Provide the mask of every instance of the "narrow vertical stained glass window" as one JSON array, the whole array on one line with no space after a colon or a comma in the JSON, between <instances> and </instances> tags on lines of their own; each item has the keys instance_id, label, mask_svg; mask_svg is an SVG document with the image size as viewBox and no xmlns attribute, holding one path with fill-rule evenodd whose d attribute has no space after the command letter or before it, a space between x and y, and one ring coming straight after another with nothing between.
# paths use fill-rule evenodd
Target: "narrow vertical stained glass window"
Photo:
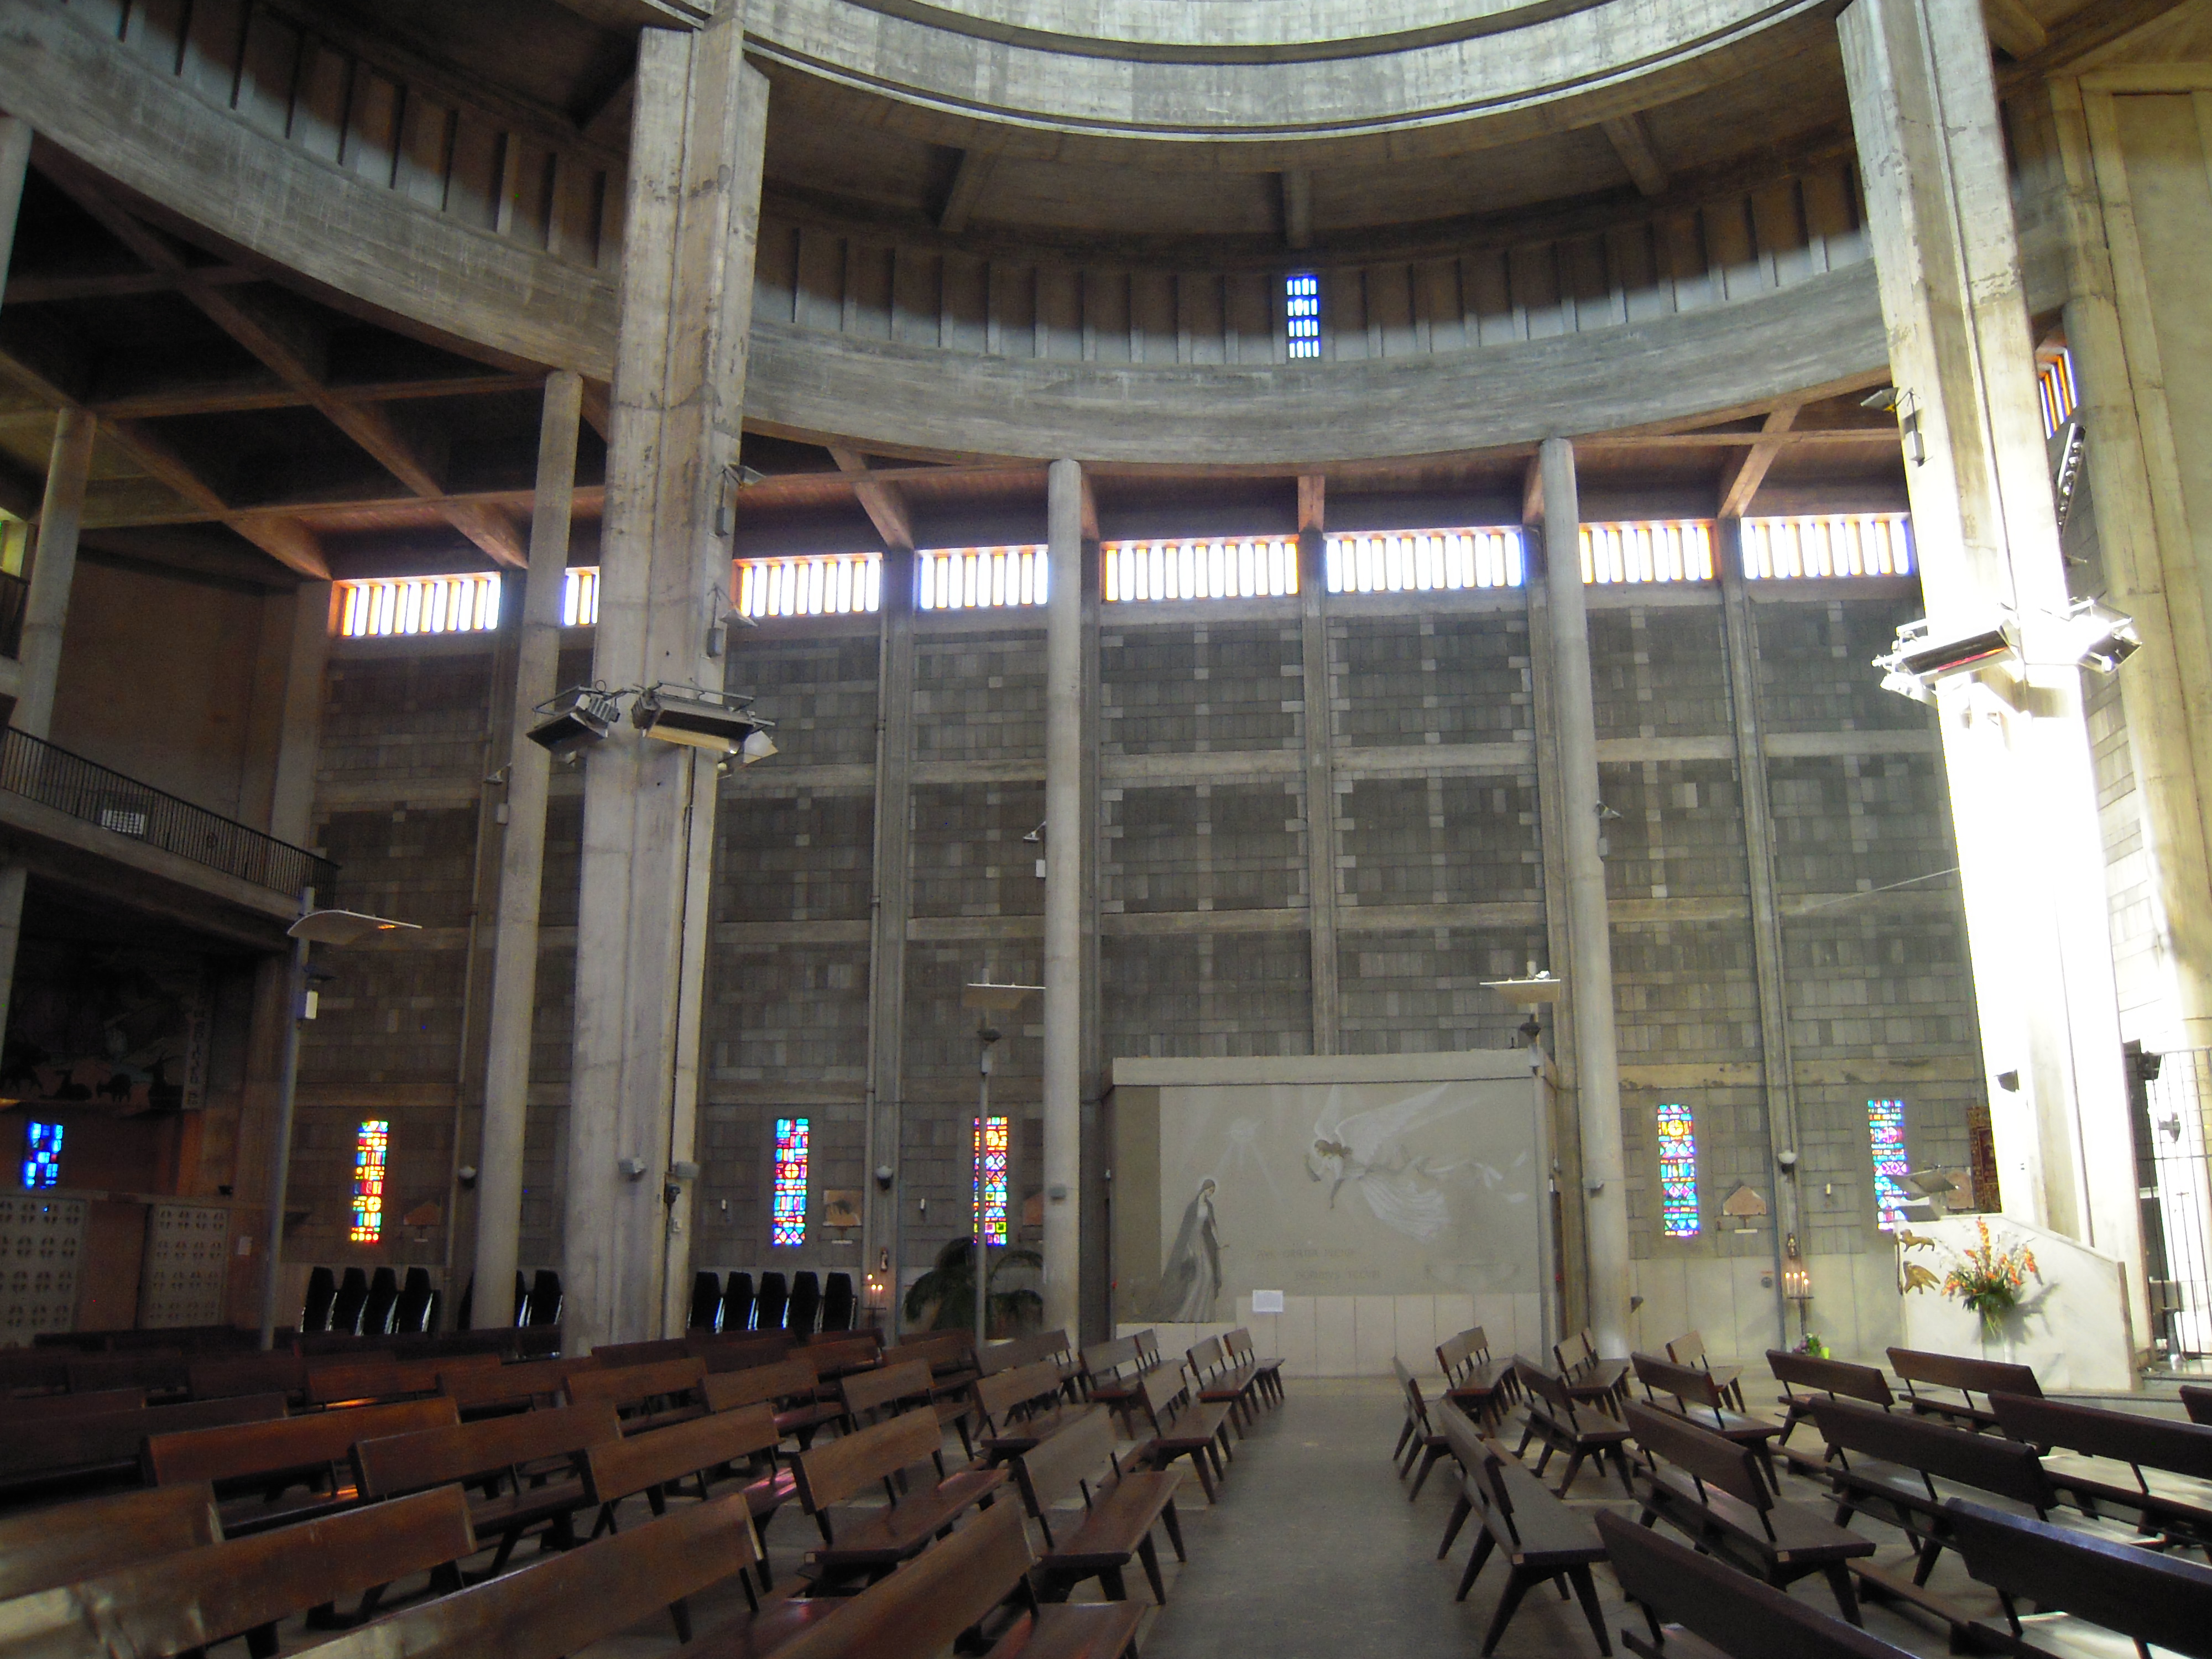
<instances>
[{"instance_id":1,"label":"narrow vertical stained glass window","mask_svg":"<svg viewBox=\"0 0 2212 1659\"><path fill-rule=\"evenodd\" d=\"M1672 1104L1657 1107L1656 1120L1663 1235L1671 1237L1692 1237L1701 1231L1697 1192L1697 1163L1692 1115L1687 1108Z\"/></svg>"},{"instance_id":2,"label":"narrow vertical stained glass window","mask_svg":"<svg viewBox=\"0 0 2212 1659\"><path fill-rule=\"evenodd\" d=\"M58 1184L60 1157L64 1137L64 1126L58 1123L32 1121L27 1127L26 1154L22 1166L22 1186L33 1190L56 1188Z\"/></svg>"},{"instance_id":3,"label":"narrow vertical stained glass window","mask_svg":"<svg viewBox=\"0 0 2212 1659\"><path fill-rule=\"evenodd\" d=\"M1322 354L1318 277L1311 273L1290 275L1285 280L1286 355L1291 360L1318 359Z\"/></svg>"},{"instance_id":4,"label":"narrow vertical stained glass window","mask_svg":"<svg viewBox=\"0 0 2212 1659\"><path fill-rule=\"evenodd\" d=\"M975 1119L975 1226L986 1247L1004 1246L1008 1241L1007 1222L1010 1138L1010 1120L1003 1115Z\"/></svg>"},{"instance_id":5,"label":"narrow vertical stained glass window","mask_svg":"<svg viewBox=\"0 0 2212 1659\"><path fill-rule=\"evenodd\" d=\"M387 1120L364 1120L357 1131L355 1172L353 1182L351 1242L374 1243L381 1239L390 1126Z\"/></svg>"},{"instance_id":6,"label":"narrow vertical stained glass window","mask_svg":"<svg viewBox=\"0 0 2212 1659\"><path fill-rule=\"evenodd\" d=\"M805 1243L809 1164L809 1120L805 1118L777 1118L775 1124L775 1177L771 1222L771 1245L796 1246Z\"/></svg>"},{"instance_id":7,"label":"narrow vertical stained glass window","mask_svg":"<svg viewBox=\"0 0 2212 1659\"><path fill-rule=\"evenodd\" d=\"M2069 351L2062 345L2039 356L2037 362L2039 398L2046 439L2051 438L2072 420L2078 405L2078 391Z\"/></svg>"},{"instance_id":8,"label":"narrow vertical stained glass window","mask_svg":"<svg viewBox=\"0 0 2212 1659\"><path fill-rule=\"evenodd\" d=\"M1869 1135L1880 1228L1892 1231L1905 1224L1905 1207L1910 1198L1899 1179L1908 1169L1905 1137L1905 1104L1901 1100L1869 1101L1868 1109Z\"/></svg>"}]
</instances>

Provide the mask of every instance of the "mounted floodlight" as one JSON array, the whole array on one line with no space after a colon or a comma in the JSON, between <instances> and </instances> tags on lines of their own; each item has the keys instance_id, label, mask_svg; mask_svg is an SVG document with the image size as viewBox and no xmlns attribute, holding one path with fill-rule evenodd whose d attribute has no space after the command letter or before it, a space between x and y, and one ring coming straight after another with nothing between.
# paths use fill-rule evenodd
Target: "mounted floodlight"
<instances>
[{"instance_id":1,"label":"mounted floodlight","mask_svg":"<svg viewBox=\"0 0 2212 1659\"><path fill-rule=\"evenodd\" d=\"M743 740L737 752L741 765L750 765L758 761L772 757L779 752L777 746L765 729L756 729Z\"/></svg>"},{"instance_id":2,"label":"mounted floodlight","mask_svg":"<svg viewBox=\"0 0 2212 1659\"><path fill-rule=\"evenodd\" d=\"M1874 659L1874 665L1884 671L1881 687L1920 702L1933 703L1936 684L1953 676L1970 672L2008 659L2019 660L2019 641L2017 624L2008 616L1996 624L1963 635L1935 636L1926 618L1899 626L1889 653Z\"/></svg>"},{"instance_id":3,"label":"mounted floodlight","mask_svg":"<svg viewBox=\"0 0 2212 1659\"><path fill-rule=\"evenodd\" d=\"M349 910L323 909L307 912L290 926L287 933L296 939L343 947L378 933L421 930L419 925Z\"/></svg>"},{"instance_id":4,"label":"mounted floodlight","mask_svg":"<svg viewBox=\"0 0 2212 1659\"><path fill-rule=\"evenodd\" d=\"M2049 646L2053 662L2075 665L2108 675L2142 646L2133 619L2092 598L2075 601L2065 612L2036 630L2035 641L2039 649Z\"/></svg>"},{"instance_id":5,"label":"mounted floodlight","mask_svg":"<svg viewBox=\"0 0 2212 1659\"><path fill-rule=\"evenodd\" d=\"M536 708L534 713L548 717L528 731L527 737L559 759L578 758L583 751L604 741L620 716L619 695L599 688L577 686L567 689Z\"/></svg>"},{"instance_id":6,"label":"mounted floodlight","mask_svg":"<svg viewBox=\"0 0 2212 1659\"><path fill-rule=\"evenodd\" d=\"M751 699L690 687L674 687L657 684L642 691L632 710L632 720L646 735L666 742L707 750L720 755L745 755L745 764L765 756L745 751L750 739L763 734L769 723L747 713ZM767 752L775 752L771 740Z\"/></svg>"}]
</instances>

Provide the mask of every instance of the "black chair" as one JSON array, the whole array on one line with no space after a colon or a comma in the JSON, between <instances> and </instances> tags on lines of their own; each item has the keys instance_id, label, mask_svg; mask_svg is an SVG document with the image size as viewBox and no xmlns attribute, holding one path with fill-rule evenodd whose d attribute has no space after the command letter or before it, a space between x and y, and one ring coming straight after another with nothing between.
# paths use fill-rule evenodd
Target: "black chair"
<instances>
[{"instance_id":1,"label":"black chair","mask_svg":"<svg viewBox=\"0 0 2212 1659\"><path fill-rule=\"evenodd\" d=\"M739 1271L729 1274L724 1295L720 1329L725 1332L738 1332L749 1328L756 1301L753 1276L748 1272Z\"/></svg>"},{"instance_id":2,"label":"black chair","mask_svg":"<svg viewBox=\"0 0 2212 1659\"><path fill-rule=\"evenodd\" d=\"M519 1268L514 1274L513 1323L517 1327L527 1326L532 1322L530 1317L531 1298L528 1285Z\"/></svg>"},{"instance_id":3,"label":"black chair","mask_svg":"<svg viewBox=\"0 0 2212 1659\"><path fill-rule=\"evenodd\" d=\"M530 1292L527 1323L533 1327L553 1327L561 1322L564 1300L561 1278L557 1272L542 1267L534 1273Z\"/></svg>"},{"instance_id":4,"label":"black chair","mask_svg":"<svg viewBox=\"0 0 2212 1659\"><path fill-rule=\"evenodd\" d=\"M812 1270L802 1270L793 1275L791 1293L785 1320L785 1329L805 1335L814 1331L822 1301L819 1275Z\"/></svg>"},{"instance_id":5,"label":"black chair","mask_svg":"<svg viewBox=\"0 0 2212 1659\"><path fill-rule=\"evenodd\" d=\"M299 1327L301 1333L320 1333L329 1330L337 1291L336 1277L328 1267L318 1266L312 1269L307 1283Z\"/></svg>"},{"instance_id":6,"label":"black chair","mask_svg":"<svg viewBox=\"0 0 2212 1659\"><path fill-rule=\"evenodd\" d=\"M722 1292L720 1275L711 1271L700 1271L695 1273L686 1328L695 1330L719 1331L721 1328L722 1307Z\"/></svg>"},{"instance_id":7,"label":"black chair","mask_svg":"<svg viewBox=\"0 0 2212 1659\"><path fill-rule=\"evenodd\" d=\"M472 1273L465 1285L457 1310L456 1330L465 1331L471 1328L473 1304L474 1281ZM434 1310L432 1318L434 1329L435 1315Z\"/></svg>"},{"instance_id":8,"label":"black chair","mask_svg":"<svg viewBox=\"0 0 2212 1659\"><path fill-rule=\"evenodd\" d=\"M379 1267L374 1271L361 1319L361 1331L367 1335L387 1335L392 1334L400 1292L398 1277L391 1267Z\"/></svg>"},{"instance_id":9,"label":"black chair","mask_svg":"<svg viewBox=\"0 0 2212 1659\"><path fill-rule=\"evenodd\" d=\"M432 1328L438 1298L427 1268L419 1266L408 1267L390 1325L395 1334L427 1334Z\"/></svg>"},{"instance_id":10,"label":"black chair","mask_svg":"<svg viewBox=\"0 0 2212 1659\"><path fill-rule=\"evenodd\" d=\"M362 1334L362 1320L369 1294L369 1281L367 1274L360 1267L346 1268L333 1303L329 1328L332 1333L356 1335Z\"/></svg>"},{"instance_id":11,"label":"black chair","mask_svg":"<svg viewBox=\"0 0 2212 1659\"><path fill-rule=\"evenodd\" d=\"M755 1328L761 1330L779 1330L783 1328L789 1296L786 1277L781 1272L769 1271L761 1274L757 1294Z\"/></svg>"},{"instance_id":12,"label":"black chair","mask_svg":"<svg viewBox=\"0 0 2212 1659\"><path fill-rule=\"evenodd\" d=\"M856 1310L853 1280L850 1273L834 1272L827 1274L820 1328L826 1332L852 1329Z\"/></svg>"}]
</instances>

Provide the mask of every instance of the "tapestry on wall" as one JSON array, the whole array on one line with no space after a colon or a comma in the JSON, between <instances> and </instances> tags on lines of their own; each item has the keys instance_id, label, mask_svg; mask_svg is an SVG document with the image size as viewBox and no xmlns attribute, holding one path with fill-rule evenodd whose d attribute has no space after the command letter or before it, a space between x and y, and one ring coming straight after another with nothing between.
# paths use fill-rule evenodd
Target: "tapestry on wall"
<instances>
[{"instance_id":1,"label":"tapestry on wall","mask_svg":"<svg viewBox=\"0 0 2212 1659\"><path fill-rule=\"evenodd\" d=\"M198 1109L204 1104L210 1011L204 961L197 956L106 946L90 947L25 940L20 948L0 1072L0 1100L8 1104L71 1104L126 1115L156 1109Z\"/></svg>"}]
</instances>

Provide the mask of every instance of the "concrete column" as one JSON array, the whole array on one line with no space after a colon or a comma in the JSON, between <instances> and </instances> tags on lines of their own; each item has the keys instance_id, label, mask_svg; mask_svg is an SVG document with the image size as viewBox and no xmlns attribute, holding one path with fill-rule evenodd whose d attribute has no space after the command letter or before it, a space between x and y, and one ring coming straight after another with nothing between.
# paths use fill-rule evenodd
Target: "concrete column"
<instances>
[{"instance_id":1,"label":"concrete column","mask_svg":"<svg viewBox=\"0 0 2212 1659\"><path fill-rule=\"evenodd\" d=\"M43 740L50 727L97 419L88 410L72 407L60 411L52 451L32 567L20 650L20 694L9 723L14 729ZM12 988L27 873L23 865L0 864L0 1030L4 1030Z\"/></svg>"},{"instance_id":2,"label":"concrete column","mask_svg":"<svg viewBox=\"0 0 2212 1659\"><path fill-rule=\"evenodd\" d=\"M1723 518L1715 526L1733 729L1746 848L1755 974L1760 1024L1764 1102L1770 1155L1796 1147L1797 1134L1794 1066L1789 1039L1783 937L1774 875L1774 837L1758 696L1756 632L1743 574L1741 519ZM1784 1175L1778 1161L1770 1164L1770 1178L1778 1194L1774 1209L1775 1307L1782 1348L1791 1345L1782 1276L1785 1234L1802 1231L1796 1176Z\"/></svg>"},{"instance_id":3,"label":"concrete column","mask_svg":"<svg viewBox=\"0 0 2212 1659\"><path fill-rule=\"evenodd\" d=\"M903 1270L904 1171L902 1167L903 1109L903 1022L907 925L911 908L915 562L912 550L894 548L886 551L883 569L878 679L869 1030L868 1196L862 1267L872 1273L886 1250L890 1262L889 1328L901 1329L900 1291ZM876 1184L873 1170L891 1167L894 1180L888 1193Z\"/></svg>"},{"instance_id":4,"label":"concrete column","mask_svg":"<svg viewBox=\"0 0 2212 1659\"><path fill-rule=\"evenodd\" d=\"M0 288L3 288L12 256L13 243L31 151L33 133L28 123L15 117L0 116Z\"/></svg>"},{"instance_id":5,"label":"concrete column","mask_svg":"<svg viewBox=\"0 0 2212 1659\"><path fill-rule=\"evenodd\" d=\"M1046 625L1046 863L1042 1091L1044 1211L1043 1328L1078 1329L1080 1310L1081 1187L1082 852L1086 829L1083 817L1082 687L1083 474L1078 461L1054 461L1048 475L1048 563Z\"/></svg>"},{"instance_id":6,"label":"concrete column","mask_svg":"<svg viewBox=\"0 0 2212 1659\"><path fill-rule=\"evenodd\" d=\"M304 846L312 832L314 788L329 645L332 584L324 581L305 581L297 588L270 790L269 834L293 844Z\"/></svg>"},{"instance_id":7,"label":"concrete column","mask_svg":"<svg viewBox=\"0 0 2212 1659\"><path fill-rule=\"evenodd\" d=\"M728 601L731 550L720 528L728 469L738 460L769 83L743 59L744 4L719 0L709 23L693 33L648 28L641 34L635 99L595 676L611 686L720 686L723 668L705 649L711 625ZM586 760L574 1072L567 1147L563 1249L568 1346L656 1337L682 1297L688 1192L672 1206L662 1196L671 1163L691 1158L697 1022L716 787L715 762L701 750L661 743L622 727Z\"/></svg>"},{"instance_id":8,"label":"concrete column","mask_svg":"<svg viewBox=\"0 0 2212 1659\"><path fill-rule=\"evenodd\" d=\"M2104 857L2078 670L2052 625L2069 601L2034 386L2034 367L1988 42L1978 0L1855 0L1838 24L1894 380L1921 453L1905 470L1932 633L1957 638L2015 613L2027 659L1943 681L1937 702L1951 788L1994 1133L2007 1212L2079 1238L2124 1262L2136 1344L2148 1342L2136 1180L2111 956ZM1996 1075L2017 1073L2018 1091L1998 1085Z\"/></svg>"},{"instance_id":9,"label":"concrete column","mask_svg":"<svg viewBox=\"0 0 2212 1659\"><path fill-rule=\"evenodd\" d=\"M1573 449L1565 439L1546 440L1540 453L1543 505L1547 610L1551 651L1553 727L1559 752L1559 811L1571 957L1566 974L1574 1036L1590 1324L1601 1352L1619 1355L1630 1351L1629 1243L1606 877L1599 847L1599 797L1593 684L1580 556L1578 494Z\"/></svg>"},{"instance_id":10,"label":"concrete column","mask_svg":"<svg viewBox=\"0 0 2212 1659\"><path fill-rule=\"evenodd\" d=\"M1320 491L1306 489L1301 479L1301 517L1298 561L1304 695L1304 757L1309 862L1309 908L1313 1054L1333 1054L1340 1048L1341 1016L1337 933L1338 811L1334 782L1331 699L1326 608L1326 538L1319 520Z\"/></svg>"},{"instance_id":11,"label":"concrete column","mask_svg":"<svg viewBox=\"0 0 2212 1659\"><path fill-rule=\"evenodd\" d=\"M518 1264L523 1158L537 977L545 816L551 757L527 737L533 708L557 690L559 637L569 543L582 381L573 371L550 375L544 393L528 573L523 588L520 643L515 670L514 735L507 757L506 820L501 848L475 1232L472 1322L479 1329L512 1323L508 1294Z\"/></svg>"}]
</instances>

